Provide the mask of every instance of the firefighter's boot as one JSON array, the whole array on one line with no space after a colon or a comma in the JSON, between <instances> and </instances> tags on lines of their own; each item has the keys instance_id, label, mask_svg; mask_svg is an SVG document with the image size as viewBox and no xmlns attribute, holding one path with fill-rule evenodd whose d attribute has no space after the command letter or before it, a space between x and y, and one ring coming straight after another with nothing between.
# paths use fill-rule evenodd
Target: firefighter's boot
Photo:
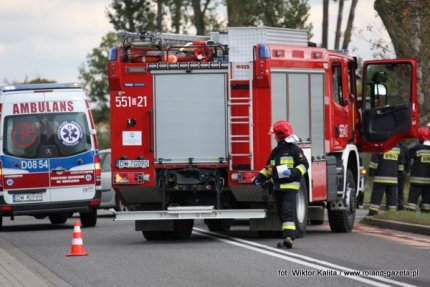
<instances>
[{"instance_id":1,"label":"firefighter's boot","mask_svg":"<svg viewBox=\"0 0 430 287\"><path fill-rule=\"evenodd\" d=\"M278 242L277 247L279 248L286 247L287 249L291 249L293 246L293 239L290 237L286 237L282 242Z\"/></svg>"},{"instance_id":2,"label":"firefighter's boot","mask_svg":"<svg viewBox=\"0 0 430 287\"><path fill-rule=\"evenodd\" d=\"M373 216L378 215L378 211L373 210L369 210L368 215L369 216Z\"/></svg>"},{"instance_id":3,"label":"firefighter's boot","mask_svg":"<svg viewBox=\"0 0 430 287\"><path fill-rule=\"evenodd\" d=\"M291 249L293 246L293 239L290 237L288 237L284 239L283 244L287 249Z\"/></svg>"}]
</instances>

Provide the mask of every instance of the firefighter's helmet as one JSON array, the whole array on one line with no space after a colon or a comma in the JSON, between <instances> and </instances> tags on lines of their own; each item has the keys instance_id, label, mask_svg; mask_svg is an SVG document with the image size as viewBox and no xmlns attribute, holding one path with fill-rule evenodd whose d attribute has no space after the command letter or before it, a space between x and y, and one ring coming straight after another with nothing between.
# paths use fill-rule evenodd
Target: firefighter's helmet
<instances>
[{"instance_id":1,"label":"firefighter's helmet","mask_svg":"<svg viewBox=\"0 0 430 287\"><path fill-rule=\"evenodd\" d=\"M430 132L428 128L426 127L420 127L418 130L418 139L419 141L423 141L430 140Z\"/></svg>"},{"instance_id":2,"label":"firefighter's helmet","mask_svg":"<svg viewBox=\"0 0 430 287\"><path fill-rule=\"evenodd\" d=\"M289 122L285 121L279 121L275 123L274 123L269 132L275 134L276 138L280 140L282 140L292 135L293 133L292 127L291 126Z\"/></svg>"}]
</instances>

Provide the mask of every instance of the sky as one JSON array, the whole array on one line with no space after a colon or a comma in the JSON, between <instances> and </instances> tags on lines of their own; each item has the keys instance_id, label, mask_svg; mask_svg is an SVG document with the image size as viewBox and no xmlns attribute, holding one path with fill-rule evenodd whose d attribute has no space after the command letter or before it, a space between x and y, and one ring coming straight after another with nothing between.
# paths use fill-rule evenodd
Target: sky
<instances>
[{"instance_id":1,"label":"sky","mask_svg":"<svg viewBox=\"0 0 430 287\"><path fill-rule=\"evenodd\" d=\"M113 29L105 14L106 8L111 4L113 0L1 0L0 25L1 29L0 46L0 83L22 82L40 78L61 82L73 82L78 81L78 69L81 65L86 63L86 56L101 43L102 37ZM367 31L369 25L374 26L376 31L383 31L381 22L373 8L373 0L360 0L357 5L354 24L355 28L349 50L349 54L365 59L373 59L370 41L381 36ZM309 20L314 26L313 32L314 36L311 41L321 44L322 8L322 0L308 0L311 8ZM334 33L337 17L337 5L330 1L329 48L334 48ZM344 30L348 16L351 1L347 0L344 7L343 28ZM361 34L356 31L362 30Z\"/></svg>"}]
</instances>

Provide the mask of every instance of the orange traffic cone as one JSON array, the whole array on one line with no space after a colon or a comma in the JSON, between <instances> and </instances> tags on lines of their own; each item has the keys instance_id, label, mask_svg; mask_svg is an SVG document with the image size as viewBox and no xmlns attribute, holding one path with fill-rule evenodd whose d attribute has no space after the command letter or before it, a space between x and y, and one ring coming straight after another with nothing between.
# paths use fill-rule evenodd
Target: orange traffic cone
<instances>
[{"instance_id":1,"label":"orange traffic cone","mask_svg":"<svg viewBox=\"0 0 430 287\"><path fill-rule=\"evenodd\" d=\"M81 230L79 221L75 221L74 226L74 231L72 240L71 251L70 253L66 254L66 256L86 256L89 254L85 252L83 243Z\"/></svg>"}]
</instances>

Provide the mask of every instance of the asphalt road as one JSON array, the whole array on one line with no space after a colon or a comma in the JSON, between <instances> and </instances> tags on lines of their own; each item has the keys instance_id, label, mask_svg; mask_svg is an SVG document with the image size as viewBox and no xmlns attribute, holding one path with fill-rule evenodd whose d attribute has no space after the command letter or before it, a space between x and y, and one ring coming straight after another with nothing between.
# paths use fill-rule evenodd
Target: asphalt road
<instances>
[{"instance_id":1,"label":"asphalt road","mask_svg":"<svg viewBox=\"0 0 430 287\"><path fill-rule=\"evenodd\" d=\"M29 217L17 217L14 222L4 217L4 227L0 237L6 240L73 286L176 286L292 286L392 286L430 286L430 274L427 270L430 262L427 254L430 248L430 241L428 237L393 231L384 230L357 224L352 233L346 234L336 234L331 232L327 224L319 226L309 226L306 237L296 240L293 250L281 250L274 247L278 240L273 238L259 238L255 232L248 231L244 221L234 225L232 232L224 234L209 233L202 221L197 221L191 239L183 241L168 241L152 242L146 241L140 232L134 231L134 222L114 221L108 211L102 211L95 228L82 228L82 233L84 246L89 255L80 257L66 257L65 254L70 252L74 221L80 218L70 218L66 224L57 226L50 224L48 219L39 220ZM357 222L365 215L365 211L358 210ZM359 276L346 273L354 271L362 271ZM376 276L362 276L372 273Z\"/></svg>"}]
</instances>

